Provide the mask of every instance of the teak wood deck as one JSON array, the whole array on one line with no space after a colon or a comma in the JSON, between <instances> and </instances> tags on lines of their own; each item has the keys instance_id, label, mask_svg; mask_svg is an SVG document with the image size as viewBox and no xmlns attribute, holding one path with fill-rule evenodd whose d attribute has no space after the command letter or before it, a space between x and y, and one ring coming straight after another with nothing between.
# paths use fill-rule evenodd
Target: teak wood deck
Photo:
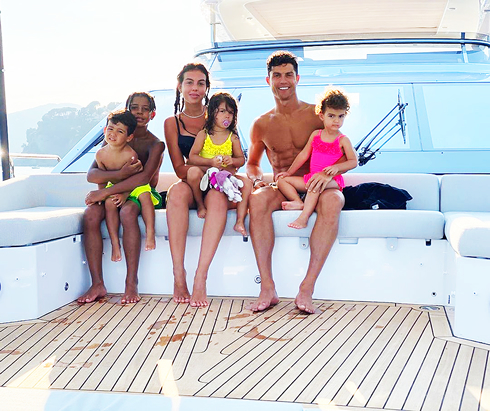
<instances>
[{"instance_id":1,"label":"teak wood deck","mask_svg":"<svg viewBox=\"0 0 490 411\"><path fill-rule=\"evenodd\" d=\"M489 346L453 338L443 307L424 307L395 304L316 301L317 313L310 316L300 313L289 299L264 312L255 314L248 310L249 299L213 298L206 309L196 309L184 304L176 304L167 296L144 296L138 304L121 306L119 296L109 296L100 301L82 306L72 303L37 320L0 325L0 387L122 392L289 402L328 409L415 410L490 410L490 387Z\"/></svg>"}]
</instances>

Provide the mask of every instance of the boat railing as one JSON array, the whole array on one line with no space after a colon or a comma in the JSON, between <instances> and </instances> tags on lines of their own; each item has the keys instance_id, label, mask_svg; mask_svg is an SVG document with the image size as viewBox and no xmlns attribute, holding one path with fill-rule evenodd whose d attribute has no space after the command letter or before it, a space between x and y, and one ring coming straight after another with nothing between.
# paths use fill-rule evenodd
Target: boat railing
<instances>
[{"instance_id":1,"label":"boat railing","mask_svg":"<svg viewBox=\"0 0 490 411\"><path fill-rule=\"evenodd\" d=\"M15 169L13 159L24 159L45 160L56 160L57 164L61 161L61 157L57 155L47 154L24 153L9 153L10 174L12 178L15 177Z\"/></svg>"}]
</instances>

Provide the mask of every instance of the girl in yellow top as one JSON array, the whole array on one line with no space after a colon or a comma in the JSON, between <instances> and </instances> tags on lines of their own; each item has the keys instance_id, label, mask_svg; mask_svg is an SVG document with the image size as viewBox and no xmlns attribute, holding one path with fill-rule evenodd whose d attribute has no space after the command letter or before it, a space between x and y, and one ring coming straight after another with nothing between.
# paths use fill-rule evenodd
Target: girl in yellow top
<instances>
[{"instance_id":1,"label":"girl in yellow top","mask_svg":"<svg viewBox=\"0 0 490 411\"><path fill-rule=\"evenodd\" d=\"M252 182L247 178L237 176L244 184L241 190L242 196L242 201L238 203L229 202L224 193L214 190L210 190L203 200L203 194L200 189L200 181L208 168L215 167L221 170L226 170L233 174L246 162L236 130L237 118L237 102L229 93L215 93L210 99L207 109L205 126L197 135L189 155L189 163L193 165L187 172L187 182L191 187L197 206L197 213L200 218L205 218L200 255L190 303L194 307L207 306L206 293L206 285L207 271L218 246L226 224L226 209L237 207L237 218L234 229L243 235L247 235L244 222L248 208L248 198L252 190ZM213 204L221 204L219 208L206 209L209 196L213 197L218 196L222 197L222 201L218 201L214 198Z\"/></svg>"}]
</instances>

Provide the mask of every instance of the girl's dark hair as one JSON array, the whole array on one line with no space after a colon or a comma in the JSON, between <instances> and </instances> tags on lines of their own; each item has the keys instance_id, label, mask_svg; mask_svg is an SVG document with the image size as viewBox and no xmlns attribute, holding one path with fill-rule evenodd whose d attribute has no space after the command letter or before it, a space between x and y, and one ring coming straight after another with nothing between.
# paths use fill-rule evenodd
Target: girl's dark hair
<instances>
[{"instance_id":1,"label":"girl's dark hair","mask_svg":"<svg viewBox=\"0 0 490 411\"><path fill-rule=\"evenodd\" d=\"M185 73L191 71L197 70L202 72L206 77L206 85L207 91L205 97L205 105L207 105L209 101L208 96L209 91L210 87L210 78L209 73L207 69L203 64L199 63L187 63L182 69L177 76L178 84L182 84L184 80ZM176 99L174 105L174 116L178 112L182 112L184 108L184 98L181 99L180 96L179 86L177 86L176 91Z\"/></svg>"},{"instance_id":2,"label":"girl's dark hair","mask_svg":"<svg viewBox=\"0 0 490 411\"><path fill-rule=\"evenodd\" d=\"M218 92L213 95L210 99L208 105L206 113L206 119L204 129L208 134L212 134L216 114L221 103L225 102L227 109L233 111L233 118L230 124L227 129L238 135L236 128L237 124L237 117L238 107L236 99L228 93L224 92Z\"/></svg>"},{"instance_id":3,"label":"girl's dark hair","mask_svg":"<svg viewBox=\"0 0 490 411\"><path fill-rule=\"evenodd\" d=\"M349 111L350 107L349 102L347 97L341 90L337 89L328 88L323 95L320 101L315 108L315 112L317 115L321 113L325 113L326 109L329 108L337 110L338 109Z\"/></svg>"},{"instance_id":4,"label":"girl's dark hair","mask_svg":"<svg viewBox=\"0 0 490 411\"><path fill-rule=\"evenodd\" d=\"M136 97L144 97L148 99L149 104L150 112L152 112L156 110L156 106L155 101L153 96L146 92L135 92L130 95L129 96L126 101L126 109L129 110L133 100Z\"/></svg>"}]
</instances>

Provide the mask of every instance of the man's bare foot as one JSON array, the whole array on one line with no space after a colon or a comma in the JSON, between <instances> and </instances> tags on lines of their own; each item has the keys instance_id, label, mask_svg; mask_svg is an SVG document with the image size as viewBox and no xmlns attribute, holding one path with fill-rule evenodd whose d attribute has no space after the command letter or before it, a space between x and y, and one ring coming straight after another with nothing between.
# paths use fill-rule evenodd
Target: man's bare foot
<instances>
[{"instance_id":1,"label":"man's bare foot","mask_svg":"<svg viewBox=\"0 0 490 411\"><path fill-rule=\"evenodd\" d=\"M301 311L311 314L315 313L315 307L312 302L312 294L308 292L304 291L300 290L297 296L296 295L295 303L298 309Z\"/></svg>"},{"instance_id":2,"label":"man's bare foot","mask_svg":"<svg viewBox=\"0 0 490 411\"><path fill-rule=\"evenodd\" d=\"M156 243L155 236L149 236L147 235L145 243L145 250L147 251L154 250L156 247Z\"/></svg>"},{"instance_id":3,"label":"man's bare foot","mask_svg":"<svg viewBox=\"0 0 490 411\"><path fill-rule=\"evenodd\" d=\"M197 213L198 217L204 219L206 215L206 211L207 211L204 205L202 206L198 206L197 209Z\"/></svg>"},{"instance_id":4,"label":"man's bare foot","mask_svg":"<svg viewBox=\"0 0 490 411\"><path fill-rule=\"evenodd\" d=\"M137 288L136 286L132 286L126 285L125 293L121 299L121 304L125 304L136 303L141 299L138 293Z\"/></svg>"},{"instance_id":5,"label":"man's bare foot","mask_svg":"<svg viewBox=\"0 0 490 411\"><path fill-rule=\"evenodd\" d=\"M119 244L115 244L117 245L112 245L112 248L111 261L116 262L118 262L122 260L122 256L121 249Z\"/></svg>"},{"instance_id":6,"label":"man's bare foot","mask_svg":"<svg viewBox=\"0 0 490 411\"><path fill-rule=\"evenodd\" d=\"M288 227L298 229L306 228L308 224L308 219L304 219L300 216L294 221L288 224Z\"/></svg>"},{"instance_id":7,"label":"man's bare foot","mask_svg":"<svg viewBox=\"0 0 490 411\"><path fill-rule=\"evenodd\" d=\"M237 221L234 227L234 230L238 232L244 236L244 237L248 235L243 221Z\"/></svg>"},{"instance_id":8,"label":"man's bare foot","mask_svg":"<svg viewBox=\"0 0 490 411\"><path fill-rule=\"evenodd\" d=\"M193 290L192 295L190 299L190 305L193 307L204 307L208 306L208 302L206 297L206 278L196 275L194 281Z\"/></svg>"},{"instance_id":9,"label":"man's bare foot","mask_svg":"<svg viewBox=\"0 0 490 411\"><path fill-rule=\"evenodd\" d=\"M106 289L103 283L99 283L99 284L92 285L87 292L77 299L77 302L82 304L87 303L89 303L97 300L105 296L107 293Z\"/></svg>"},{"instance_id":10,"label":"man's bare foot","mask_svg":"<svg viewBox=\"0 0 490 411\"><path fill-rule=\"evenodd\" d=\"M285 210L302 210L304 207L304 203L301 201L286 201L282 202L282 209Z\"/></svg>"},{"instance_id":11,"label":"man's bare foot","mask_svg":"<svg viewBox=\"0 0 490 411\"><path fill-rule=\"evenodd\" d=\"M258 298L250 307L250 310L255 312L262 311L266 310L266 309L279 303L279 299L276 292L275 288L268 290L262 289Z\"/></svg>"},{"instance_id":12,"label":"man's bare foot","mask_svg":"<svg viewBox=\"0 0 490 411\"><path fill-rule=\"evenodd\" d=\"M173 299L175 303L189 303L190 299L190 294L187 287L186 278L186 272L184 269L183 273L176 273L174 270L174 288Z\"/></svg>"}]
</instances>

